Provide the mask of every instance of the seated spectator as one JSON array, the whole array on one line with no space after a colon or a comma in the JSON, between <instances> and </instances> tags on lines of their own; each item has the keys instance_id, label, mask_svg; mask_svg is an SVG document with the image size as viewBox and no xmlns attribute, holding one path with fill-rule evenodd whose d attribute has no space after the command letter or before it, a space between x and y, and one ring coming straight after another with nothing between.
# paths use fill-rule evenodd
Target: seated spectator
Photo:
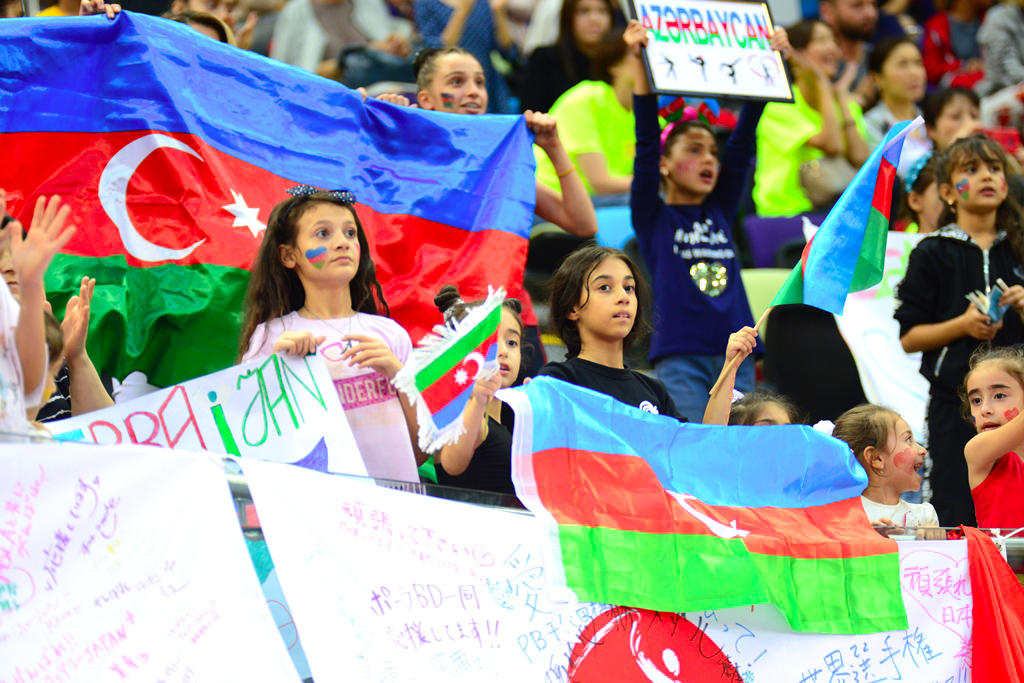
<instances>
[{"instance_id":1,"label":"seated spectator","mask_svg":"<svg viewBox=\"0 0 1024 683\"><path fill-rule=\"evenodd\" d=\"M977 36L981 18L990 4L990 0L951 0L948 10L937 13L924 24L923 55L929 84L946 87L951 86L973 87L984 75L984 68Z\"/></svg>"},{"instance_id":2,"label":"seated spectator","mask_svg":"<svg viewBox=\"0 0 1024 683\"><path fill-rule=\"evenodd\" d=\"M391 16L384 0L290 0L281 11L274 28L270 52L271 57L300 67L327 77L339 78L343 75L338 62L344 50L351 48L362 49L374 56L381 55L404 58L410 54L412 26L407 20Z\"/></svg>"},{"instance_id":3,"label":"seated spectator","mask_svg":"<svg viewBox=\"0 0 1024 683\"><path fill-rule=\"evenodd\" d=\"M560 13L558 41L553 45L539 47L530 54L524 70L520 95L522 110L549 111L557 99L571 87L584 80L602 80L604 75L594 70L592 61L602 47L610 40L613 23L614 6L610 0L565 0Z\"/></svg>"},{"instance_id":4,"label":"seated spectator","mask_svg":"<svg viewBox=\"0 0 1024 683\"><path fill-rule=\"evenodd\" d=\"M794 76L794 103L768 103L757 128L757 163L755 171L753 196L758 215L789 216L830 205L853 176L853 171L866 160L870 152L864 138L865 130L861 109L848 90L854 71L848 70L843 79L833 84L832 80L838 69L839 49L831 29L819 20L803 20L788 30L793 50L789 57ZM812 201L806 188L812 188L819 201ZM819 199L834 192L834 196L824 202Z\"/></svg>"},{"instance_id":5,"label":"seated spectator","mask_svg":"<svg viewBox=\"0 0 1024 683\"><path fill-rule=\"evenodd\" d=\"M880 14L875 0L818 0L820 20L831 28L838 48L839 61L834 78L838 77L849 81L849 88L853 98L862 108L875 100L874 83L868 78L867 63L871 42L878 38ZM902 30L894 17L886 16L886 34L901 34Z\"/></svg>"},{"instance_id":6,"label":"seated spectator","mask_svg":"<svg viewBox=\"0 0 1024 683\"><path fill-rule=\"evenodd\" d=\"M509 109L510 92L507 82L495 69L490 56L493 51L497 51L511 61L513 57L511 37L505 7L507 0L414 0L416 27L426 47L461 47L474 56L483 67L487 89L490 113L516 113Z\"/></svg>"},{"instance_id":7,"label":"seated spectator","mask_svg":"<svg viewBox=\"0 0 1024 683\"><path fill-rule=\"evenodd\" d=\"M550 112L560 123L562 140L572 162L578 169L587 191L592 195L623 195L630 190L636 142L632 95L634 76L633 58L627 51L625 42L620 38L606 45L604 54L595 59L598 68L610 75L609 81L585 80L572 87L556 101ZM535 146L538 180L553 190L559 191L559 177L549 156L541 149ZM602 63L611 63L607 68Z\"/></svg>"},{"instance_id":8,"label":"seated spectator","mask_svg":"<svg viewBox=\"0 0 1024 683\"><path fill-rule=\"evenodd\" d=\"M926 77L921 54L916 44L910 38L890 36L879 41L869 57L869 71L878 88L880 100L864 117L868 146L873 147L880 143L890 128L898 122L915 119L920 113L917 103L925 95ZM918 158L932 150L932 143L923 127L918 127L906 137L903 145L898 172L902 178L907 170Z\"/></svg>"},{"instance_id":9,"label":"seated spectator","mask_svg":"<svg viewBox=\"0 0 1024 683\"><path fill-rule=\"evenodd\" d=\"M231 45L235 45L235 38L231 29L223 20L212 14L204 12L198 12L190 10L186 10L176 13L169 13L163 16L170 20L185 24L197 32L217 41Z\"/></svg>"},{"instance_id":10,"label":"seated spectator","mask_svg":"<svg viewBox=\"0 0 1024 683\"><path fill-rule=\"evenodd\" d=\"M1024 0L1005 0L987 13L977 35L985 63L985 78L975 87L982 96L981 107L981 120L986 127L1019 127L1024 119L1024 24Z\"/></svg>"},{"instance_id":11,"label":"seated spectator","mask_svg":"<svg viewBox=\"0 0 1024 683\"><path fill-rule=\"evenodd\" d=\"M980 129L980 99L974 91L967 88L956 86L928 95L923 102L922 111L928 136L932 139L936 151L943 151L955 140L972 134Z\"/></svg>"}]
</instances>

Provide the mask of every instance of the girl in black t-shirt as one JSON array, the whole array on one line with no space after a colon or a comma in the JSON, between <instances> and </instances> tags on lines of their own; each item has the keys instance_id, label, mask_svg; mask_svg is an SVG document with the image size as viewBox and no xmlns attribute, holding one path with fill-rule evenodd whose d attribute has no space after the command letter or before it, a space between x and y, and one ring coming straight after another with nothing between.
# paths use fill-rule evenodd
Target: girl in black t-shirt
<instances>
[{"instance_id":1,"label":"girl in black t-shirt","mask_svg":"<svg viewBox=\"0 0 1024 683\"><path fill-rule=\"evenodd\" d=\"M549 362L539 373L595 390L651 413L667 415L684 421L664 386L659 380L625 367L624 354L628 347L650 332L648 309L649 303L647 285L640 271L629 257L617 249L588 244L569 255L553 276L550 312L552 325L567 347L567 361Z\"/></svg>"}]
</instances>

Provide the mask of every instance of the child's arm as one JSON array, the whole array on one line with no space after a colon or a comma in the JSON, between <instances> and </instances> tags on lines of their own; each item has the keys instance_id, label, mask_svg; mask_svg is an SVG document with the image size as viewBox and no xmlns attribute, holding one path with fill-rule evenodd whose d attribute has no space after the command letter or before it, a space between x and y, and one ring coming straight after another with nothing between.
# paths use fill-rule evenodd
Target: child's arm
<instances>
[{"instance_id":1,"label":"child's arm","mask_svg":"<svg viewBox=\"0 0 1024 683\"><path fill-rule=\"evenodd\" d=\"M536 183L536 198L535 211L538 216L565 229L569 233L582 237L591 237L597 233L597 223L595 211L589 195L562 142L558 133L556 119L550 115L538 112L526 111L524 115L528 127L535 135L534 142L548 155L559 178L561 196L542 183Z\"/></svg>"},{"instance_id":2,"label":"child's arm","mask_svg":"<svg viewBox=\"0 0 1024 683\"><path fill-rule=\"evenodd\" d=\"M28 236L22 239L22 228L19 222L11 221L6 229L10 232L13 265L17 273L21 288L20 312L15 334L16 342L21 363L25 394L30 395L42 384L48 367L43 316L45 297L43 276L54 255L70 240L76 229L73 225L65 228L65 223L70 213L70 207L61 205L61 197L54 195L47 201L46 197L40 196L37 201Z\"/></svg>"},{"instance_id":3,"label":"child's arm","mask_svg":"<svg viewBox=\"0 0 1024 683\"><path fill-rule=\"evenodd\" d=\"M1024 440L1024 413L1021 413L1006 423L997 428L977 434L969 440L964 450L965 458L967 462L970 488L980 485L991 471L995 464L1002 456L1018 447Z\"/></svg>"},{"instance_id":4,"label":"child's arm","mask_svg":"<svg viewBox=\"0 0 1024 683\"><path fill-rule=\"evenodd\" d=\"M958 316L942 322L918 324L910 328L900 339L903 349L908 353L937 349L965 336L969 336L982 341L991 341L1002 326L1002 321L990 325L988 315L981 312L973 304L968 303L965 312Z\"/></svg>"},{"instance_id":5,"label":"child's arm","mask_svg":"<svg viewBox=\"0 0 1024 683\"><path fill-rule=\"evenodd\" d=\"M388 345L380 338L364 335L352 334L342 337L342 341L353 341L357 343L342 354L341 359L362 368L372 368L391 380L404 366ZM415 406L408 401L403 392L398 392L398 397L402 406L417 465L423 464L429 456L419 448L418 423Z\"/></svg>"},{"instance_id":6,"label":"child's arm","mask_svg":"<svg viewBox=\"0 0 1024 683\"><path fill-rule=\"evenodd\" d=\"M64 347L70 382L70 400L73 415L79 415L114 405L113 401L107 392L86 350L86 342L90 317L90 306L96 280L83 276L80 287L80 293L69 300L61 327L64 338Z\"/></svg>"},{"instance_id":7,"label":"child's arm","mask_svg":"<svg viewBox=\"0 0 1024 683\"><path fill-rule=\"evenodd\" d=\"M489 376L483 377L475 382L472 394L463 411L462 419L465 430L456 443L447 445L436 455L436 461L450 476L457 476L463 473L469 465L476 450L484 440L482 426L486 418L486 409L493 395L501 386L500 373L495 372Z\"/></svg>"},{"instance_id":8,"label":"child's arm","mask_svg":"<svg viewBox=\"0 0 1024 683\"><path fill-rule=\"evenodd\" d=\"M634 20L629 23L623 37L631 54L635 72L633 93L636 142L633 179L631 188L630 207L633 227L638 234L652 229L656 223L661 204L659 189L661 183L660 166L661 150L657 98L652 94L648 76L642 61L642 51L649 42L649 36L641 24Z\"/></svg>"},{"instance_id":9,"label":"child's arm","mask_svg":"<svg viewBox=\"0 0 1024 683\"><path fill-rule=\"evenodd\" d=\"M734 385L737 372L741 363L754 350L757 340L757 333L755 329L750 327L744 327L729 336L725 355L726 359L723 369L725 376L718 381L718 389L710 397L703 418L703 424L727 425L731 408ZM738 361L730 364L730 360L737 355L741 356Z\"/></svg>"}]
</instances>

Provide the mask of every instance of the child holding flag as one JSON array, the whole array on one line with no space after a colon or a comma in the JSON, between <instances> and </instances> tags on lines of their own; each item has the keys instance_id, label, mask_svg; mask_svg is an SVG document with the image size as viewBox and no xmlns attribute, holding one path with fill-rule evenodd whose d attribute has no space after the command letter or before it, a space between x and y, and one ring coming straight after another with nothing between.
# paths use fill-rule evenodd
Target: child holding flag
<instances>
[{"instance_id":1,"label":"child holding flag","mask_svg":"<svg viewBox=\"0 0 1024 683\"><path fill-rule=\"evenodd\" d=\"M965 405L971 416L977 433L967 444L964 451L970 485L979 527L1016 529L1024 526L1024 390L1024 355L1020 348L998 348L989 350L981 349L970 358L970 370L965 379L963 391Z\"/></svg>"},{"instance_id":2,"label":"child holding flag","mask_svg":"<svg viewBox=\"0 0 1024 683\"><path fill-rule=\"evenodd\" d=\"M279 351L295 355L319 354L326 363L370 476L418 482L416 464L426 459L416 446L417 427L415 411L390 382L412 352L411 339L402 327L387 317L388 311L370 253L368 242L354 207L355 197L346 190L320 190L305 185L288 190L292 197L278 204L273 210L251 272L240 345L243 362Z\"/></svg>"},{"instance_id":3,"label":"child holding flag","mask_svg":"<svg viewBox=\"0 0 1024 683\"><path fill-rule=\"evenodd\" d=\"M754 325L731 235L744 181L755 153L755 130L765 103L756 101L745 105L720 164L714 135L707 125L698 121L678 122L659 134L656 101L639 55L649 38L640 22L632 21L624 32L624 40L638 60L634 86L634 112L636 124L636 153L631 194L632 223L653 281L656 326L649 353L659 380L664 382L681 412L692 417L704 414L710 390L724 362L721 352L732 330ZM752 360L742 364L735 383L741 391L753 390L754 372ZM787 33L779 28L772 37L772 49L788 49ZM664 201L658 194L662 182L666 189Z\"/></svg>"},{"instance_id":4,"label":"child holding flag","mask_svg":"<svg viewBox=\"0 0 1024 683\"><path fill-rule=\"evenodd\" d=\"M1024 286L1024 213L1008 194L1007 174L1016 168L999 144L981 135L958 139L945 151L936 169L939 192L945 206L939 220L940 229L922 240L911 254L905 276L896 293L900 303L894 315L900 325L901 344L906 352L923 351L920 372L930 381L930 397L927 414L928 442L934 464L931 477L932 497L943 526L976 523L963 448L975 432L961 417L958 391L964 380L972 353L983 343L1010 345L1024 341ZM965 297L976 290L997 301L985 313Z\"/></svg>"},{"instance_id":5,"label":"child holding flag","mask_svg":"<svg viewBox=\"0 0 1024 683\"><path fill-rule=\"evenodd\" d=\"M522 341L525 331L520 317L521 305L517 299L505 299L502 304L501 317L497 332L497 352L498 370L492 374L482 377L475 382L471 396L462 413L464 432L457 442L446 446L435 456L437 484L515 495L515 491L511 476L511 453L512 437L511 428L502 422L502 402L493 396L498 389L512 386L516 381L520 370ZM462 320L471 309L483 302L463 302L456 287L449 285L441 289L434 300L446 323L450 320Z\"/></svg>"}]
</instances>

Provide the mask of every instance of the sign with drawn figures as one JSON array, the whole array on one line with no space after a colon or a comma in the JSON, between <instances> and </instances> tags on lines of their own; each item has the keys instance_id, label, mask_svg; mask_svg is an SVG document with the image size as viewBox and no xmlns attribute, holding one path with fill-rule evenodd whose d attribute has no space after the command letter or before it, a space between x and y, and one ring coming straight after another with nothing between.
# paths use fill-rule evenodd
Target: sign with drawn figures
<instances>
[{"instance_id":1,"label":"sign with drawn figures","mask_svg":"<svg viewBox=\"0 0 1024 683\"><path fill-rule=\"evenodd\" d=\"M127 443L212 452L291 463L321 471L366 475L366 469L324 361L317 356L298 357L276 354L182 383L103 410L48 424L56 439L112 445Z\"/></svg>"},{"instance_id":2,"label":"sign with drawn figures","mask_svg":"<svg viewBox=\"0 0 1024 683\"><path fill-rule=\"evenodd\" d=\"M816 683L831 681L944 681L968 683L970 662L971 600L965 541L901 542L901 578L910 627L905 631L848 636L792 633L778 610L770 605L674 614L571 601L553 602L546 588L548 572L558 571L543 559L538 522L529 514L466 505L377 487L358 481L265 462L242 462L274 564L316 682L351 680L399 681L410 680L480 681L485 680L604 682L612 670L616 681L702 681Z\"/></svg>"},{"instance_id":3,"label":"sign with drawn figures","mask_svg":"<svg viewBox=\"0 0 1024 683\"><path fill-rule=\"evenodd\" d=\"M33 445L0 443L0 680L5 683L101 681L153 682L230 681L298 682L298 676L269 611L247 553L221 466L205 455L123 446L116 449L69 443Z\"/></svg>"},{"instance_id":4,"label":"sign with drawn figures","mask_svg":"<svg viewBox=\"0 0 1024 683\"><path fill-rule=\"evenodd\" d=\"M633 14L648 31L650 39L644 55L653 90L659 93L673 93L703 96L743 98L792 102L793 96L781 55L769 46L774 26L766 3L729 0L630 0Z\"/></svg>"},{"instance_id":5,"label":"sign with drawn figures","mask_svg":"<svg viewBox=\"0 0 1024 683\"><path fill-rule=\"evenodd\" d=\"M893 317L896 306L896 289L904 277L910 254L923 235L889 232L882 281L870 289L849 294L843 316L836 316L837 325L855 360L866 397L870 402L897 407L919 441L925 442L926 407L929 394L929 383L919 372L921 353L906 354L899 342L899 323Z\"/></svg>"}]
</instances>

